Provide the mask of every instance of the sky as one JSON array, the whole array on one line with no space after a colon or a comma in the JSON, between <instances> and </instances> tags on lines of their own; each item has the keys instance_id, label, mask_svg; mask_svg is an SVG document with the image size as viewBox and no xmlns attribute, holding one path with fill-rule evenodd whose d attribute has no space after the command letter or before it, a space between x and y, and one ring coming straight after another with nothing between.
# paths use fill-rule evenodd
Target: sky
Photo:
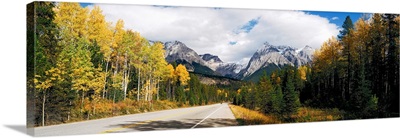
<instances>
[{"instance_id":1,"label":"sky","mask_svg":"<svg viewBox=\"0 0 400 138\"><path fill-rule=\"evenodd\" d=\"M207 53L219 56L222 61L233 63L246 64L257 49L262 48L265 42L274 45L287 45L296 48L301 48L307 45L316 49L320 47L322 43L330 38L338 35L345 18L349 15L354 22L364 15L360 13L332 12L304 11L264 10L246 9L218 8L175 7L171 6L148 6L108 4L103 4L81 3L81 7L87 7L92 8L96 5L102 9L107 21L114 23L119 19L124 20L125 28L136 31L149 40L166 42L178 40L184 43L199 54L203 54Z\"/></svg>"}]
</instances>

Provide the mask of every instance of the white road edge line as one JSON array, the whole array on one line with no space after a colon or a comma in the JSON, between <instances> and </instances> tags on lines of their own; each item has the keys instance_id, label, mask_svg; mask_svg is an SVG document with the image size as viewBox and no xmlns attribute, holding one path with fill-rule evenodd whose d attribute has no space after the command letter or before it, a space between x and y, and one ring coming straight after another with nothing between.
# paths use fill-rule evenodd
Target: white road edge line
<instances>
[{"instance_id":1,"label":"white road edge line","mask_svg":"<svg viewBox=\"0 0 400 138\"><path fill-rule=\"evenodd\" d=\"M204 121L209 117L215 113L216 112L223 107L223 105L216 110L207 116L202 120L192 127L189 129L192 129L199 125L200 124Z\"/></svg>"}]
</instances>

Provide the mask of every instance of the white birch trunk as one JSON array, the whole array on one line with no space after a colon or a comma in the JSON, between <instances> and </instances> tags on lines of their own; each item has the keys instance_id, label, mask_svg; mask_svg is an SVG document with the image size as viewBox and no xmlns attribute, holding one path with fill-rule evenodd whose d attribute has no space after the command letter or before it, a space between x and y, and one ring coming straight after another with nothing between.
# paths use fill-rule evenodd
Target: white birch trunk
<instances>
[{"instance_id":1,"label":"white birch trunk","mask_svg":"<svg viewBox=\"0 0 400 138\"><path fill-rule=\"evenodd\" d=\"M109 61L109 57L106 63L106 69L105 70L106 74L104 78L104 81L105 83L104 82L103 93L102 97L104 100L106 92L107 76L108 70Z\"/></svg>"},{"instance_id":2,"label":"white birch trunk","mask_svg":"<svg viewBox=\"0 0 400 138\"><path fill-rule=\"evenodd\" d=\"M127 87L128 89L129 78L130 66L128 66L128 69L126 73L125 78L124 93L124 101L126 99L127 95Z\"/></svg>"},{"instance_id":3,"label":"white birch trunk","mask_svg":"<svg viewBox=\"0 0 400 138\"><path fill-rule=\"evenodd\" d=\"M42 126L45 126L45 120L44 116L45 118L45 112L44 114L45 110L44 107L45 109L45 102L46 98L45 94L46 94L44 90L43 100L42 105Z\"/></svg>"}]
</instances>

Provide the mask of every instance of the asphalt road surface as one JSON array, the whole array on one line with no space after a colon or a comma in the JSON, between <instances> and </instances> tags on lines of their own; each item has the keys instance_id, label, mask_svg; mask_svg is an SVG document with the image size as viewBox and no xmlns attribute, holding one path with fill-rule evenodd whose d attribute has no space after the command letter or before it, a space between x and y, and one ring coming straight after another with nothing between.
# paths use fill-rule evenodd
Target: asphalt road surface
<instances>
[{"instance_id":1,"label":"asphalt road surface","mask_svg":"<svg viewBox=\"0 0 400 138\"><path fill-rule=\"evenodd\" d=\"M52 126L38 127L34 128L34 136L45 136L68 135L92 134L105 133L118 133L123 132L146 131L157 130L180 129L205 128L231 126L238 125L227 103L222 104L218 104L186 108L175 109L129 115L86 121Z\"/></svg>"}]
</instances>

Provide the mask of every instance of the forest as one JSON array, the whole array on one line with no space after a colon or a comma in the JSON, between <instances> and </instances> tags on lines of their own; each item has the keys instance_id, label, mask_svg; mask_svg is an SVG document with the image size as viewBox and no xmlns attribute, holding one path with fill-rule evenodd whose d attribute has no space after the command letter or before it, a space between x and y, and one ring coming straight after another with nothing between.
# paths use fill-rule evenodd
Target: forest
<instances>
[{"instance_id":1,"label":"forest","mask_svg":"<svg viewBox=\"0 0 400 138\"><path fill-rule=\"evenodd\" d=\"M127 114L174 108L185 106L209 104L222 101L227 101L227 91L214 85L207 85L201 84L196 76L188 72L185 66L173 63L169 65L164 58L163 44L158 42L150 42L144 38L137 32L124 28L124 20L118 20L113 27L111 22L107 22L99 7L95 7L91 10L81 7L79 3L62 3L38 2L33 6L28 7L27 31L28 53L27 61L28 111L28 121L31 120L30 125L41 126Z\"/></svg>"},{"instance_id":2,"label":"forest","mask_svg":"<svg viewBox=\"0 0 400 138\"><path fill-rule=\"evenodd\" d=\"M322 44L321 48L315 52L311 64L299 67L287 66L270 74L265 73L257 83L243 81L238 84L228 86L208 85L202 84L196 74L188 72L184 65L173 63L167 63L164 56L164 45L160 42L148 41L138 32L124 28L124 21L120 19L115 23L107 22L100 8L96 6L91 9L81 7L79 3L67 3L37 2L33 5L27 5L27 86L28 126L43 126L136 113L190 106L201 105L223 102L229 102L267 115L271 115L288 122L293 122L292 116L297 113L303 108L330 109L343 113L339 119L349 119L395 117L399 117L399 31L400 16L393 14L372 14L371 18L362 17L354 23L348 16L338 37L334 36Z\"/></svg>"},{"instance_id":3,"label":"forest","mask_svg":"<svg viewBox=\"0 0 400 138\"><path fill-rule=\"evenodd\" d=\"M321 48L314 53L312 63L298 68L292 67L286 67L271 74L266 74L260 79L258 83L248 83L244 85L238 90L233 102L234 104L258 111L267 115L271 115L290 122L294 121L293 116L300 112L300 107L308 107L320 109L329 109L340 110L342 115L337 119L359 119L370 118L399 117L399 70L399 35L400 29L399 27L400 19L399 15L391 14L381 14L375 13L369 18L364 17L357 20L354 25L349 15L343 24L343 29L337 37L333 36L322 44Z\"/></svg>"}]
</instances>

